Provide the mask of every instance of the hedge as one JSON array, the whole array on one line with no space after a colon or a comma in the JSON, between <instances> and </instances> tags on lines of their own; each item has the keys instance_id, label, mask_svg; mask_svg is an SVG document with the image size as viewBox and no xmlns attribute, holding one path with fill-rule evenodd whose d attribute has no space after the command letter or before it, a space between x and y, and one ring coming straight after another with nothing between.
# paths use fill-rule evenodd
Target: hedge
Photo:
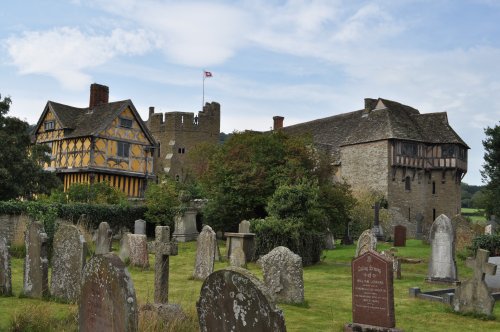
<instances>
[{"instance_id":1,"label":"hedge","mask_svg":"<svg viewBox=\"0 0 500 332\"><path fill-rule=\"evenodd\" d=\"M271 217L264 219L255 219L251 221L251 231L256 234L255 239L255 256L258 257L266 254L278 246L284 246L286 247L302 258L303 266L307 266L312 265L320 261L322 250L324 246L324 234L319 233L311 230L306 230L301 222L291 219L287 220L277 219Z\"/></svg>"},{"instance_id":2,"label":"hedge","mask_svg":"<svg viewBox=\"0 0 500 332\"><path fill-rule=\"evenodd\" d=\"M484 234L486 235L481 235L473 239L472 244L470 248L474 256L479 248L490 251L490 256L500 256L500 234L490 234L492 235Z\"/></svg>"},{"instance_id":3,"label":"hedge","mask_svg":"<svg viewBox=\"0 0 500 332\"><path fill-rule=\"evenodd\" d=\"M76 223L82 215L85 215L85 219L93 229L97 228L100 222L107 221L111 228L115 229L124 226L133 229L135 220L140 219L144 219L144 214L147 208L143 206L132 206L116 205L98 204L76 203L63 204L55 203L50 204L41 202L31 201L0 201L0 214L29 214L30 211L38 211L44 213L48 211L49 207L55 207L58 217Z\"/></svg>"}]
</instances>

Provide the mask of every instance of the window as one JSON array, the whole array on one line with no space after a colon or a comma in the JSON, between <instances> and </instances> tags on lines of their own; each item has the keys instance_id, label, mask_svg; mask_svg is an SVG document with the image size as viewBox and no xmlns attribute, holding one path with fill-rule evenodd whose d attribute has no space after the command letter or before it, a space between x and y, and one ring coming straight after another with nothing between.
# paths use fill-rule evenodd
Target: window
<instances>
[{"instance_id":1,"label":"window","mask_svg":"<svg viewBox=\"0 0 500 332\"><path fill-rule=\"evenodd\" d=\"M52 153L53 142L48 142L44 144L50 149L46 152L45 151L45 155L48 157L51 157Z\"/></svg>"},{"instance_id":2,"label":"window","mask_svg":"<svg viewBox=\"0 0 500 332\"><path fill-rule=\"evenodd\" d=\"M467 150L465 148L461 147L459 147L459 154L458 158L461 160L467 160Z\"/></svg>"},{"instance_id":3,"label":"window","mask_svg":"<svg viewBox=\"0 0 500 332\"><path fill-rule=\"evenodd\" d=\"M178 153L180 154L184 154L185 152L185 148L178 148Z\"/></svg>"},{"instance_id":4,"label":"window","mask_svg":"<svg viewBox=\"0 0 500 332\"><path fill-rule=\"evenodd\" d=\"M405 189L406 191L410 191L411 189L411 180L409 176L408 175L405 179Z\"/></svg>"},{"instance_id":5,"label":"window","mask_svg":"<svg viewBox=\"0 0 500 332\"><path fill-rule=\"evenodd\" d=\"M401 144L401 153L403 156L416 157L418 153L418 147L416 143L411 143L407 142Z\"/></svg>"},{"instance_id":6,"label":"window","mask_svg":"<svg viewBox=\"0 0 500 332\"><path fill-rule=\"evenodd\" d=\"M132 128L133 121L131 119L121 118L120 119L120 126L123 127L128 128Z\"/></svg>"},{"instance_id":7,"label":"window","mask_svg":"<svg viewBox=\"0 0 500 332\"><path fill-rule=\"evenodd\" d=\"M55 122L53 121L48 121L44 122L44 127L45 131L50 131L55 129Z\"/></svg>"},{"instance_id":8,"label":"window","mask_svg":"<svg viewBox=\"0 0 500 332\"><path fill-rule=\"evenodd\" d=\"M130 144L126 142L117 142L117 155L120 157L128 158L129 156L129 150Z\"/></svg>"},{"instance_id":9,"label":"window","mask_svg":"<svg viewBox=\"0 0 500 332\"><path fill-rule=\"evenodd\" d=\"M432 183L432 194L434 195L436 192L436 185L434 180Z\"/></svg>"},{"instance_id":10,"label":"window","mask_svg":"<svg viewBox=\"0 0 500 332\"><path fill-rule=\"evenodd\" d=\"M455 157L455 146L451 144L444 144L446 145L442 145L441 150L442 151L441 156L444 158L451 158Z\"/></svg>"}]
</instances>

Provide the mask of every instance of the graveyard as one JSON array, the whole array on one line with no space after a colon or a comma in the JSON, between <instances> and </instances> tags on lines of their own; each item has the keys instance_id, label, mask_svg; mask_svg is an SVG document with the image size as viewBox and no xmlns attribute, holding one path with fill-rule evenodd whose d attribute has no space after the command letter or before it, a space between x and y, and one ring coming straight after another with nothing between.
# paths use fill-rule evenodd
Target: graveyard
<instances>
[{"instance_id":1,"label":"graveyard","mask_svg":"<svg viewBox=\"0 0 500 332\"><path fill-rule=\"evenodd\" d=\"M335 249L323 251L321 262L311 266L304 267L303 273L304 293L305 302L294 304L276 304L283 312L287 331L342 331L345 324L353 320L352 314L351 263L356 251L356 245L341 245L337 243ZM409 288L418 287L425 291L446 288L445 285L427 283L428 265L431 254L430 246L419 240L410 239L406 241L406 246L397 248L397 255L406 259L423 260L416 264L401 264L401 279L394 278L394 304L396 327L405 331L480 331L497 330L500 323L496 320L475 315L462 315L454 313L450 306L437 302L423 300L409 296ZM12 288L14 297L0 297L0 330L10 330L12 318L21 320L27 316L35 317L39 320L51 318L60 325L52 327L54 331L78 331L78 323L76 316L79 307L74 304L65 304L52 298L40 300L19 296L23 287L23 259L13 258L11 263L12 267ZM196 307L203 281L193 278L196 254L196 242L180 242L178 246L178 254L169 258L169 269L168 302L180 305L186 315L185 319L176 323L170 327L169 331L199 331ZM155 302L155 254L149 253L149 267L127 267L134 285L138 305ZM457 258L458 279L465 280L473 275L472 269L467 267L466 261ZM139 331L155 331L155 322L148 316L139 314ZM255 262L249 262L245 268L262 281L264 276L261 269ZM216 261L214 270L219 271L230 265L228 261ZM390 249L393 243L378 242L377 248L379 252ZM225 241L218 240L218 244L223 257L226 252ZM119 254L119 243L115 241L112 248L115 255ZM500 305L493 309L493 316L500 317Z\"/></svg>"}]
</instances>

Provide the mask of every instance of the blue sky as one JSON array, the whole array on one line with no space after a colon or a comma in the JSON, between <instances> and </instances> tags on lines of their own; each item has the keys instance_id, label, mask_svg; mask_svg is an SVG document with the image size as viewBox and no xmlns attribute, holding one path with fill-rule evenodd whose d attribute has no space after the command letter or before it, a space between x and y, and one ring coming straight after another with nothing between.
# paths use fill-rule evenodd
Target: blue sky
<instances>
[{"instance_id":1,"label":"blue sky","mask_svg":"<svg viewBox=\"0 0 500 332\"><path fill-rule=\"evenodd\" d=\"M202 69L213 72L213 77L205 81L205 101L218 101L222 106L221 130L225 132L248 129L266 130L272 127L272 115L283 115L287 125L361 109L365 97L391 99L419 109L421 113L447 111L450 124L469 146L469 171L464 180L470 184L481 184L480 170L483 160L484 127L497 125L500 118L500 0L381 0L377 1L319 0L178 1L128 0L26 0L3 2L0 14L0 94L12 96L11 114L35 124L48 100L79 107L88 107L89 84L96 82L110 86L110 100L131 99L145 121L149 105L162 112L173 111L198 112L202 103Z\"/></svg>"}]
</instances>

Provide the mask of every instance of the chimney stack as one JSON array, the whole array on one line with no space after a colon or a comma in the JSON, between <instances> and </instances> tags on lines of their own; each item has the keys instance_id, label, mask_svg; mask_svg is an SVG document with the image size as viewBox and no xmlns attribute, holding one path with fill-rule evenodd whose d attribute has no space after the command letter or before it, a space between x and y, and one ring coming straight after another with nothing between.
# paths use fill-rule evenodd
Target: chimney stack
<instances>
[{"instance_id":1,"label":"chimney stack","mask_svg":"<svg viewBox=\"0 0 500 332\"><path fill-rule=\"evenodd\" d=\"M282 128L283 128L284 117L280 116L274 116L273 119L274 123L273 126L273 130L278 130Z\"/></svg>"},{"instance_id":2,"label":"chimney stack","mask_svg":"<svg viewBox=\"0 0 500 332\"><path fill-rule=\"evenodd\" d=\"M109 103L109 87L95 83L93 83L90 87L90 95L89 108L93 108L100 105Z\"/></svg>"},{"instance_id":3,"label":"chimney stack","mask_svg":"<svg viewBox=\"0 0 500 332\"><path fill-rule=\"evenodd\" d=\"M150 106L149 109L149 117L150 119L153 114L154 114L155 108L154 106Z\"/></svg>"}]
</instances>

